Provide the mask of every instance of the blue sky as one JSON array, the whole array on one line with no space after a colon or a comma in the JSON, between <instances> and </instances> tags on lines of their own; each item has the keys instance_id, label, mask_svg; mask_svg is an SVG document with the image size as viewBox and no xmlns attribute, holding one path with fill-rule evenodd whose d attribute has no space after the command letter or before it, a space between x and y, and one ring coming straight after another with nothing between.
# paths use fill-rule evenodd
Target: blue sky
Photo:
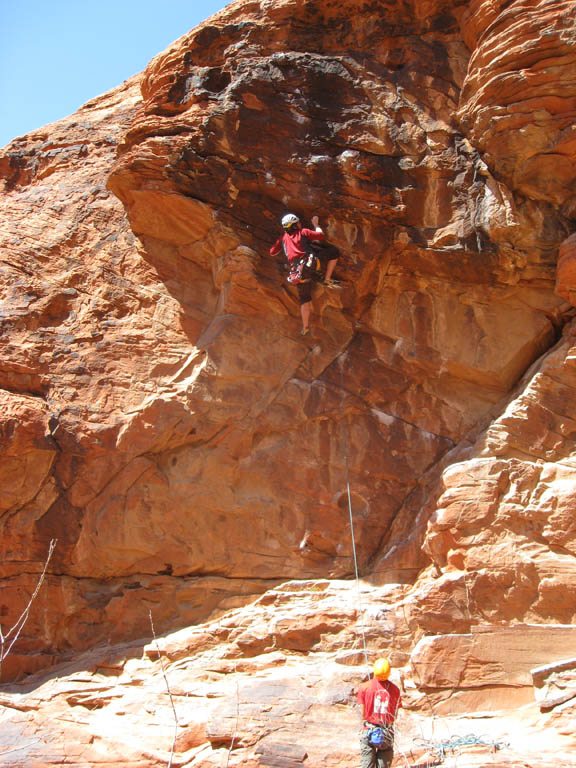
<instances>
[{"instance_id":1,"label":"blue sky","mask_svg":"<svg viewBox=\"0 0 576 768\"><path fill-rule=\"evenodd\" d=\"M228 4L227 0L102 0L95 2L80 0L0 0L0 147L4 147L12 139L75 112L82 104L120 84L129 77L143 70L149 61L176 39Z\"/></svg>"}]
</instances>

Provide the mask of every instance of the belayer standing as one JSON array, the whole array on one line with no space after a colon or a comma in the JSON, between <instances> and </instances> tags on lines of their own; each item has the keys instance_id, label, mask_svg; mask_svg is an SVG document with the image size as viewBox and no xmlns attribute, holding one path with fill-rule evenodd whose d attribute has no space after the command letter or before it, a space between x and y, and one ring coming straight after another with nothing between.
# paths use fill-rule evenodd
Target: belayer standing
<instances>
[{"instance_id":1,"label":"belayer standing","mask_svg":"<svg viewBox=\"0 0 576 768\"><path fill-rule=\"evenodd\" d=\"M400 689L388 679L391 668L387 658L378 658L373 666L374 678L360 685L356 698L358 703L362 706L363 726L360 737L361 759L362 768L390 768L394 754L393 748L394 738L394 723L398 709L401 707Z\"/></svg>"},{"instance_id":2,"label":"belayer standing","mask_svg":"<svg viewBox=\"0 0 576 768\"><path fill-rule=\"evenodd\" d=\"M319 216L312 216L314 230L302 227L299 218L293 214L287 214L282 219L282 225L285 231L283 235L279 237L270 250L270 255L274 256L283 250L288 261L290 272L288 281L297 286L300 304L302 323L302 335L308 335L311 310L311 284L309 274L311 268L306 266L308 262L317 259L325 266L325 276L322 284L327 287L334 287L335 283L331 278L338 259L338 251L334 246L328 245L319 250L315 249L312 243L324 240L324 232L319 226Z\"/></svg>"}]
</instances>

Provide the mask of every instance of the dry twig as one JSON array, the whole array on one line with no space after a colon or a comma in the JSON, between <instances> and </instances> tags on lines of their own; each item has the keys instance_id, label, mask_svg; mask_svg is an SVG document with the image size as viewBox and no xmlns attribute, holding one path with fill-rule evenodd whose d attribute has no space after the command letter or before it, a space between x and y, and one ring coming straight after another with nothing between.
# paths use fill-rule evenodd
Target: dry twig
<instances>
[{"instance_id":1,"label":"dry twig","mask_svg":"<svg viewBox=\"0 0 576 768\"><path fill-rule=\"evenodd\" d=\"M29 616L31 607L40 590L46 575L47 569L57 543L57 539L51 539L48 552L43 569L35 589L30 598L27 605L13 626L4 634L0 625L0 678L2 670L2 663L11 651L18 639Z\"/></svg>"},{"instance_id":2,"label":"dry twig","mask_svg":"<svg viewBox=\"0 0 576 768\"><path fill-rule=\"evenodd\" d=\"M240 708L239 685L238 680L236 674L237 670L236 663L234 665L234 671L236 679L236 715L235 728L230 745L227 755L226 768L228 768L231 754L234 748L237 735L240 715Z\"/></svg>"},{"instance_id":3,"label":"dry twig","mask_svg":"<svg viewBox=\"0 0 576 768\"><path fill-rule=\"evenodd\" d=\"M174 728L174 733L169 760L168 761L167 768L171 768L174 755L178 729L179 725L174 701L167 677L163 660L156 636L151 609L149 615L153 638L155 643L162 673L172 708L175 723Z\"/></svg>"}]
</instances>

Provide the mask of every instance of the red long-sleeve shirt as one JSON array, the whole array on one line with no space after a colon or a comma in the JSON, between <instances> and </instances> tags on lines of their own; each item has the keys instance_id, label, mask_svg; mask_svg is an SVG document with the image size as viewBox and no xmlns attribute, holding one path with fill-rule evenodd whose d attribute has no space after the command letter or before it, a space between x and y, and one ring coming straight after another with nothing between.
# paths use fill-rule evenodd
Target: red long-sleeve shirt
<instances>
[{"instance_id":1,"label":"red long-sleeve shirt","mask_svg":"<svg viewBox=\"0 0 576 768\"><path fill-rule=\"evenodd\" d=\"M325 236L323 231L319 230L318 231L304 228L291 232L286 232L278 238L270 250L270 255L274 256L282 249L282 245L284 245L289 262L300 258L306 254L306 252L302 244L302 235L306 236L310 240L323 240Z\"/></svg>"}]
</instances>

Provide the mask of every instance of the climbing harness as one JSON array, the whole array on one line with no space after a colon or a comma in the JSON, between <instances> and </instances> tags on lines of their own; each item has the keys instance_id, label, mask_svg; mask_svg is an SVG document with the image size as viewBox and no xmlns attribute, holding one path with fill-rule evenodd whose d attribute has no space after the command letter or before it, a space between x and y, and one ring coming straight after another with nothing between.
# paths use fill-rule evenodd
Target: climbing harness
<instances>
[{"instance_id":1,"label":"climbing harness","mask_svg":"<svg viewBox=\"0 0 576 768\"><path fill-rule=\"evenodd\" d=\"M315 274L320 272L321 268L321 261L315 253L310 241L304 234L301 238L301 243L305 251L305 255L298 259L294 259L291 263L288 259L288 254L284 240L281 245L289 266L289 273L287 279L288 282L295 285L309 281Z\"/></svg>"},{"instance_id":2,"label":"climbing harness","mask_svg":"<svg viewBox=\"0 0 576 768\"><path fill-rule=\"evenodd\" d=\"M299 284L309 281L313 273L319 272L321 267L319 258L311 253L301 258L293 261L290 265L290 271L287 278L287 281L292 284Z\"/></svg>"}]
</instances>

